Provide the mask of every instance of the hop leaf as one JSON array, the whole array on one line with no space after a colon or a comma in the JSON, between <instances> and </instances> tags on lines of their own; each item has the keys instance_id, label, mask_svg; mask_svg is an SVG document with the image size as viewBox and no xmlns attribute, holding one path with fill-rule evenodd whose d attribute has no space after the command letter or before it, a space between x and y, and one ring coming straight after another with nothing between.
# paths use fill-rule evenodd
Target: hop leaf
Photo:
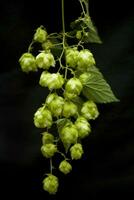
<instances>
[{"instance_id":1,"label":"hop leaf","mask_svg":"<svg viewBox=\"0 0 134 200\"><path fill-rule=\"evenodd\" d=\"M89 15L86 14L84 17L80 17L71 23L71 25L70 25L73 30L74 31L68 32L72 35L77 34L77 31L81 31L79 32L83 33L82 41L85 43L89 43L89 42L93 43L97 43L101 44L102 42L98 34L97 28L94 25ZM85 7L88 8L87 2L86 4L84 0L83 2L85 3ZM78 38L79 40L79 35Z\"/></svg>"},{"instance_id":2,"label":"hop leaf","mask_svg":"<svg viewBox=\"0 0 134 200\"><path fill-rule=\"evenodd\" d=\"M102 42L99 36L97 29L94 25L90 17L91 16L86 15L84 19L84 23L88 31L86 33L83 38L83 40L85 43L89 43L89 42L93 43L97 43L101 44Z\"/></svg>"},{"instance_id":3,"label":"hop leaf","mask_svg":"<svg viewBox=\"0 0 134 200\"><path fill-rule=\"evenodd\" d=\"M51 174L49 174L48 177L46 177L43 181L43 189L48 192L50 193L48 194L55 194L57 191L59 186L59 182L57 177Z\"/></svg>"},{"instance_id":4,"label":"hop leaf","mask_svg":"<svg viewBox=\"0 0 134 200\"><path fill-rule=\"evenodd\" d=\"M88 72L81 74L79 78L83 86L83 88L82 92L86 98L91 99L95 102L98 103L104 103L117 102L119 101L116 97L111 89L110 85L109 85L103 77L102 73L94 66L90 68L89 67Z\"/></svg>"},{"instance_id":5,"label":"hop leaf","mask_svg":"<svg viewBox=\"0 0 134 200\"><path fill-rule=\"evenodd\" d=\"M65 160L64 160L60 163L59 168L59 169L62 173L66 174L70 173L70 172L72 169L72 167L70 163Z\"/></svg>"}]
</instances>

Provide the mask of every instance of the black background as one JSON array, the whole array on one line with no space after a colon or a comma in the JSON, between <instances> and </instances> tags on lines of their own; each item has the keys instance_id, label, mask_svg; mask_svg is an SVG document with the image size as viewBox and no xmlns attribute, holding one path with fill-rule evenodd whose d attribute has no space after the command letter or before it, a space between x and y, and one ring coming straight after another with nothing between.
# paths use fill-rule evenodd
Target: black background
<instances>
[{"instance_id":1,"label":"black background","mask_svg":"<svg viewBox=\"0 0 134 200\"><path fill-rule=\"evenodd\" d=\"M120 199L124 197L129 200L134 191L134 138L133 134L134 96L134 86L133 82L134 74L134 20L133 7L128 0L117 4L117 1L104 1L90 0L90 14L97 28L103 44L99 45L90 45L98 66L106 79L111 86L116 96L120 99L120 103L114 103L103 105L98 105L100 110L100 117L92 124L93 128L92 135L83 141L85 153L82 160L73 162L73 172L68 176L63 176L59 173L57 174L60 179L60 186L59 191L56 196L50 196L42 190L42 176L47 171L49 166L47 161L43 159L40 150L41 141L40 132L33 126L33 115L36 110L44 100L47 94L47 90L42 89L38 84L39 74L31 74L27 75L21 72L18 60L22 53L26 51L35 30L38 26L43 25L47 28L48 33L61 31L61 11L60 0L43 0L30 3L29 1L1 1L0 6L0 46L1 50L0 71L0 185L0 192L4 194L3 200L8 194L10 198L18 199L22 197L27 198L43 199L76 198L80 197L84 199ZM69 22L79 16L79 5L77 0L65 0L65 10L66 28L69 29Z\"/></svg>"}]
</instances>

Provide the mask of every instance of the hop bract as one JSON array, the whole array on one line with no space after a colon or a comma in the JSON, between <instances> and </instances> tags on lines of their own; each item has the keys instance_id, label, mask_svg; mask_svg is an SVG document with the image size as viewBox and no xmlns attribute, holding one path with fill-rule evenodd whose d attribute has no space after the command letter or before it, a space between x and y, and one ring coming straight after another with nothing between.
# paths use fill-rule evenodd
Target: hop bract
<instances>
[{"instance_id":1,"label":"hop bract","mask_svg":"<svg viewBox=\"0 0 134 200\"><path fill-rule=\"evenodd\" d=\"M71 100L77 97L77 95L76 94L65 91L64 93L64 97L67 99Z\"/></svg>"},{"instance_id":2,"label":"hop bract","mask_svg":"<svg viewBox=\"0 0 134 200\"><path fill-rule=\"evenodd\" d=\"M54 144L48 143L50 144L46 144L41 147L41 151L44 157L49 158L51 158L53 155L54 157L54 155L57 151L57 146Z\"/></svg>"},{"instance_id":3,"label":"hop bract","mask_svg":"<svg viewBox=\"0 0 134 200\"><path fill-rule=\"evenodd\" d=\"M39 83L42 87L48 87L50 90L55 89L59 89L63 86L64 82L64 80L63 76L59 73L55 73L49 74L51 73L45 71L43 72L42 72Z\"/></svg>"},{"instance_id":4,"label":"hop bract","mask_svg":"<svg viewBox=\"0 0 134 200\"><path fill-rule=\"evenodd\" d=\"M64 160L60 163L59 168L59 169L62 173L66 174L70 173L70 172L72 169L72 167L70 163L65 160Z\"/></svg>"},{"instance_id":5,"label":"hop bract","mask_svg":"<svg viewBox=\"0 0 134 200\"><path fill-rule=\"evenodd\" d=\"M34 35L34 39L33 37L34 41L41 43L44 43L42 42L46 41L47 37L47 33L45 29L41 27L39 27L38 29L37 27L35 34Z\"/></svg>"},{"instance_id":6,"label":"hop bract","mask_svg":"<svg viewBox=\"0 0 134 200\"><path fill-rule=\"evenodd\" d=\"M81 92L83 87L79 79L74 77L74 78L69 79L66 84L65 87L65 91L64 95L66 98L71 99L77 97Z\"/></svg>"},{"instance_id":7,"label":"hop bract","mask_svg":"<svg viewBox=\"0 0 134 200\"><path fill-rule=\"evenodd\" d=\"M91 127L89 123L86 118L85 118L81 116L80 117L79 116L75 122L75 125L78 131L78 135L80 138L84 138L89 135L89 134L91 131Z\"/></svg>"},{"instance_id":8,"label":"hop bract","mask_svg":"<svg viewBox=\"0 0 134 200\"><path fill-rule=\"evenodd\" d=\"M59 184L58 178L55 176L51 174L49 174L48 177L46 177L43 181L43 189L48 192L50 193L48 194L55 194L57 192Z\"/></svg>"},{"instance_id":9,"label":"hop bract","mask_svg":"<svg viewBox=\"0 0 134 200\"><path fill-rule=\"evenodd\" d=\"M37 68L35 58L31 53L25 53L20 57L19 61L22 71L27 73L31 71L37 71Z\"/></svg>"},{"instance_id":10,"label":"hop bract","mask_svg":"<svg viewBox=\"0 0 134 200\"><path fill-rule=\"evenodd\" d=\"M57 95L56 93L51 93L47 96L46 101L47 102L45 102L47 106L54 100Z\"/></svg>"},{"instance_id":11,"label":"hop bract","mask_svg":"<svg viewBox=\"0 0 134 200\"><path fill-rule=\"evenodd\" d=\"M69 67L75 68L77 66L79 51L75 48L70 48L66 50L66 62Z\"/></svg>"},{"instance_id":12,"label":"hop bract","mask_svg":"<svg viewBox=\"0 0 134 200\"><path fill-rule=\"evenodd\" d=\"M61 115L62 113L64 103L64 99L56 94L50 94L49 99L47 99L47 103L49 100L48 106L48 107L50 110L53 116L57 117ZM51 98L53 100L50 101Z\"/></svg>"},{"instance_id":13,"label":"hop bract","mask_svg":"<svg viewBox=\"0 0 134 200\"><path fill-rule=\"evenodd\" d=\"M81 113L85 118L89 120L92 119L94 120L95 119L99 116L99 112L95 103L91 100L90 100L86 102L85 102L82 107L81 112Z\"/></svg>"},{"instance_id":14,"label":"hop bract","mask_svg":"<svg viewBox=\"0 0 134 200\"><path fill-rule=\"evenodd\" d=\"M36 57L36 63L38 67L44 69L48 70L50 67L51 66L55 66L55 62L53 54L50 52L43 52L39 53Z\"/></svg>"},{"instance_id":15,"label":"hop bract","mask_svg":"<svg viewBox=\"0 0 134 200\"><path fill-rule=\"evenodd\" d=\"M37 128L47 128L45 127L50 128L52 125L52 115L50 111L46 108L42 107L40 107L36 112L34 115L34 123Z\"/></svg>"},{"instance_id":16,"label":"hop bract","mask_svg":"<svg viewBox=\"0 0 134 200\"><path fill-rule=\"evenodd\" d=\"M83 149L81 144L80 143L76 143L78 144L75 144L70 148L71 158L77 160L81 158L83 153Z\"/></svg>"},{"instance_id":17,"label":"hop bract","mask_svg":"<svg viewBox=\"0 0 134 200\"><path fill-rule=\"evenodd\" d=\"M81 71L86 71L87 69L88 68L94 65L95 65L95 60L92 53L87 49L83 49L85 50L81 50L79 53L78 60L78 64L77 62L78 66L77 69Z\"/></svg>"},{"instance_id":18,"label":"hop bract","mask_svg":"<svg viewBox=\"0 0 134 200\"><path fill-rule=\"evenodd\" d=\"M73 102L69 101L65 101L63 108L63 115L64 117L69 118L69 117L77 115L78 111L78 108L77 107Z\"/></svg>"},{"instance_id":19,"label":"hop bract","mask_svg":"<svg viewBox=\"0 0 134 200\"><path fill-rule=\"evenodd\" d=\"M43 145L53 143L54 141L54 137L51 133L45 132L44 132L42 137L42 141Z\"/></svg>"},{"instance_id":20,"label":"hop bract","mask_svg":"<svg viewBox=\"0 0 134 200\"><path fill-rule=\"evenodd\" d=\"M60 133L60 137L66 149L67 146L67 148L72 144L76 143L78 136L78 132L75 125L73 124L68 124L66 125L62 128L62 129Z\"/></svg>"}]
</instances>

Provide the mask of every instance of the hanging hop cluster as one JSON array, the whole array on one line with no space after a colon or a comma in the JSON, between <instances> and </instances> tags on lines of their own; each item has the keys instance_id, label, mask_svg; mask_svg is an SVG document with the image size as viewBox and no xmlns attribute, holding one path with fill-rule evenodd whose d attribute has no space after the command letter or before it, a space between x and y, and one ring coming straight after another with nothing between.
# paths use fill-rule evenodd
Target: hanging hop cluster
<instances>
[{"instance_id":1,"label":"hanging hop cluster","mask_svg":"<svg viewBox=\"0 0 134 200\"><path fill-rule=\"evenodd\" d=\"M77 45L75 47L63 46L60 56L56 60L56 56L52 52L52 47L58 45L51 41L51 33L49 36L45 28L41 26L36 31L33 37L32 45L35 43L40 43L42 49L39 49L39 53L33 55L31 52L33 48L29 48L29 51L25 53L21 56L19 60L22 71L28 73L32 71L42 70L39 81L40 86L48 88L49 93L42 106L37 109L34 115L34 123L35 127L40 128L45 130L42 134L42 141L41 152L44 157L52 161L52 157L59 153L63 158L60 162L58 167L59 171L66 174L70 173L72 169L71 160L76 160L81 159L84 152L82 144L82 139L86 137L91 133L91 129L90 120L95 120L99 116L99 112L95 103L91 99L83 100L81 95L83 90L84 85L87 79L87 72L89 77L88 69L95 65L95 60L92 53L87 49L79 49ZM51 169L49 174L47 176L43 181L43 189L47 191L51 194L55 194L58 190L59 182L58 178L54 175L52 173L53 166L50 166ZM59 146L62 143L65 150L64 152L59 151ZM57 127L56 133L53 134L53 125ZM51 68L54 68L56 72L51 74Z\"/></svg>"}]
</instances>

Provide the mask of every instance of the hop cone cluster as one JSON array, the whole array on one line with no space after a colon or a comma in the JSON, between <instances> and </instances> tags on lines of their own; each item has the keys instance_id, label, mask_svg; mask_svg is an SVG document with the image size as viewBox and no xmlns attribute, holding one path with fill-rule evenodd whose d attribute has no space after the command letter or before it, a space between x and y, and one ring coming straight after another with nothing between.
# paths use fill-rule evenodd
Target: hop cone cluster
<instances>
[{"instance_id":1,"label":"hop cone cluster","mask_svg":"<svg viewBox=\"0 0 134 200\"><path fill-rule=\"evenodd\" d=\"M88 69L95 65L95 60L92 53L87 49L80 49L77 47L67 47L63 49L62 54L64 55L64 65L60 63L62 63L63 57L56 57L52 50L55 44L47 32L45 28L41 26L36 31L33 37L33 43L40 43L40 48L38 52L33 54L31 53L31 49L27 52L22 55L19 60L22 71L27 73L34 72L41 70L41 74L39 80L39 85L45 89L46 88L48 89L49 93L47 97L39 108L35 112L33 118L35 127L45 130L42 134L42 141L41 152L43 156L47 159L51 159L59 153L64 157L61 161L58 166L59 171L64 174L69 174L72 170L70 160L77 160L82 158L84 152L82 144L82 139L88 136L91 132L91 127L90 120L95 120L99 116L99 112L96 104L90 99L82 99L82 93L84 85L87 79L87 75ZM43 179L43 189L51 194L55 194L58 190L59 182L58 178L54 175L53 176L52 171ZM64 152L60 152L59 146L62 143L65 150ZM56 125L55 133L53 133L53 127ZM55 72L52 72L52 69L55 69ZM67 159L67 156L70 156L70 159Z\"/></svg>"}]
</instances>

